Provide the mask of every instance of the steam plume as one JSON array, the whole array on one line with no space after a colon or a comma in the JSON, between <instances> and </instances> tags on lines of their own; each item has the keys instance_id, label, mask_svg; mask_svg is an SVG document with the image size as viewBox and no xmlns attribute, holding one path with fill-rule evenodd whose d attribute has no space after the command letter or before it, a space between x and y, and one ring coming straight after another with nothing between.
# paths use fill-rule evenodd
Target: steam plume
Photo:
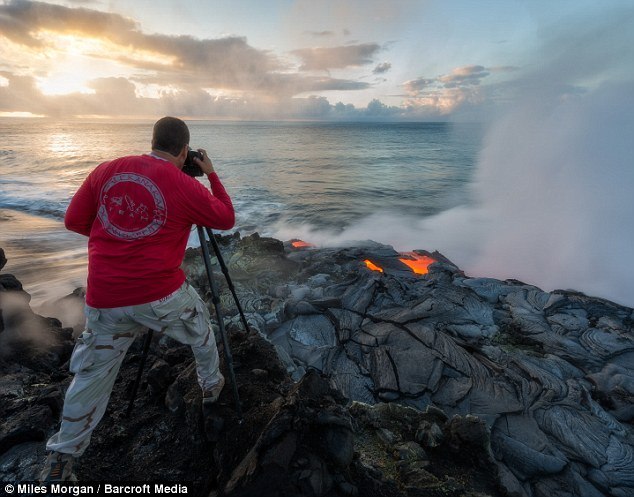
<instances>
[{"instance_id":1,"label":"steam plume","mask_svg":"<svg viewBox=\"0 0 634 497\"><path fill-rule=\"evenodd\" d=\"M634 306L634 232L632 221L634 210L634 168L632 161L634 154L634 90L632 30L624 29L623 23L631 25L633 14L629 11L611 15L580 31L580 25L574 26L576 34L548 42L541 53L551 55L551 60L540 60L539 69L498 90L515 93L513 102L490 127L483 144L473 185L474 206L458 207L422 220L392 213L377 214L338 234L312 231L308 228L294 235L314 243L337 244L350 240L370 239L393 245L397 250L438 249L471 275L503 278L516 278L548 290L569 288Z\"/></svg>"}]
</instances>

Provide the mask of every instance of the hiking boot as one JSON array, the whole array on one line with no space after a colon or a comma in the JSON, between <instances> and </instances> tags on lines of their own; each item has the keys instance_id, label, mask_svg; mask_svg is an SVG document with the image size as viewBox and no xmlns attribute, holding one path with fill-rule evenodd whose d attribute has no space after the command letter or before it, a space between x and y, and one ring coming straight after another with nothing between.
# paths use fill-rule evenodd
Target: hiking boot
<instances>
[{"instance_id":1,"label":"hiking boot","mask_svg":"<svg viewBox=\"0 0 634 497\"><path fill-rule=\"evenodd\" d=\"M217 401L225 384L225 379L221 374L219 381L213 386L210 389L203 391L203 406L209 406Z\"/></svg>"},{"instance_id":2,"label":"hiking boot","mask_svg":"<svg viewBox=\"0 0 634 497\"><path fill-rule=\"evenodd\" d=\"M214 406L220 395L225 383L225 378L221 375L219 381L212 387L210 389L203 392L202 409L205 437L210 442L217 442L224 427L224 419L215 411Z\"/></svg>"},{"instance_id":3,"label":"hiking boot","mask_svg":"<svg viewBox=\"0 0 634 497\"><path fill-rule=\"evenodd\" d=\"M40 476L40 483L51 482L76 481L78 480L72 472L72 468L74 460L73 455L57 452L50 452L47 457L45 464Z\"/></svg>"}]
</instances>

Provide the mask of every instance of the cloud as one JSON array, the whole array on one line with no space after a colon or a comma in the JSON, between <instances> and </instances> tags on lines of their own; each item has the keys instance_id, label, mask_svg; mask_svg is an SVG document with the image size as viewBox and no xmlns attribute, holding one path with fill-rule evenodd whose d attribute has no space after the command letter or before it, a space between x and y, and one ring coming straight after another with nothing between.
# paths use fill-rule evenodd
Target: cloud
<instances>
[{"instance_id":1,"label":"cloud","mask_svg":"<svg viewBox=\"0 0 634 497\"><path fill-rule=\"evenodd\" d=\"M326 77L324 78L307 78L306 85L309 90L317 92L319 91L340 90L361 90L369 88L369 83Z\"/></svg>"},{"instance_id":2,"label":"cloud","mask_svg":"<svg viewBox=\"0 0 634 497\"><path fill-rule=\"evenodd\" d=\"M476 86L480 84L482 80L491 74L491 70L479 65L469 65L455 68L448 74L439 76L435 78L426 78L422 77L417 79L408 81L404 83L404 88L410 95L414 96L418 94L422 91L429 90L433 88L454 88ZM495 69L499 72L501 68Z\"/></svg>"},{"instance_id":3,"label":"cloud","mask_svg":"<svg viewBox=\"0 0 634 497\"><path fill-rule=\"evenodd\" d=\"M487 69L492 73L509 72L513 72L519 70L520 68L516 66L495 66Z\"/></svg>"},{"instance_id":4,"label":"cloud","mask_svg":"<svg viewBox=\"0 0 634 497\"><path fill-rule=\"evenodd\" d=\"M70 8L38 2L31 2L23 0L15 0L9 3L0 5L0 26L2 35L17 43L32 46L42 46L43 42L36 34L41 30L49 30L68 33L77 33L94 36L100 36L121 41L132 38L137 31L137 24L130 19L114 14L110 14L84 8Z\"/></svg>"},{"instance_id":5,"label":"cloud","mask_svg":"<svg viewBox=\"0 0 634 497\"><path fill-rule=\"evenodd\" d=\"M350 45L326 48L310 48L294 50L292 53L301 59L303 63L300 70L318 70L341 69L349 67L365 65L372 63L372 57L381 49L380 45L373 43L364 43L362 44Z\"/></svg>"},{"instance_id":6,"label":"cloud","mask_svg":"<svg viewBox=\"0 0 634 497\"><path fill-rule=\"evenodd\" d=\"M17 76L7 72L2 72L0 74L6 81L5 85L0 86L0 109L9 112L28 112L39 113L43 103L43 98L36 87L34 78L27 76Z\"/></svg>"},{"instance_id":7,"label":"cloud","mask_svg":"<svg viewBox=\"0 0 634 497\"><path fill-rule=\"evenodd\" d=\"M37 87L35 78L28 76L17 76L6 73L1 73L7 78L9 85L0 87L0 110L8 112L28 112L56 117L86 115L113 115L117 116L154 115L157 110L153 99L141 98L136 95L135 86L125 78L98 78L89 84L94 93L74 93L66 95L48 96L43 95Z\"/></svg>"},{"instance_id":8,"label":"cloud","mask_svg":"<svg viewBox=\"0 0 634 497\"><path fill-rule=\"evenodd\" d=\"M17 43L29 46L45 47L48 39L44 31L65 35L77 35L102 40L112 45L115 50L98 54L99 58L109 58L136 68L188 76L193 82L203 77L213 86L222 87L254 88L258 86L262 76L285 67L268 52L258 50L248 45L246 38L232 37L199 40L189 36L171 36L156 34L144 34L133 20L120 15L81 8L71 8L55 5L19 0L0 6L1 34ZM160 64L155 61L161 57L167 57L172 63ZM154 58L147 60L146 54L155 54Z\"/></svg>"},{"instance_id":9,"label":"cloud","mask_svg":"<svg viewBox=\"0 0 634 497\"><path fill-rule=\"evenodd\" d=\"M405 90L410 96L414 96L418 95L422 91L435 85L437 80L436 79L422 78L422 77L414 80L406 81L403 85Z\"/></svg>"},{"instance_id":10,"label":"cloud","mask_svg":"<svg viewBox=\"0 0 634 497\"><path fill-rule=\"evenodd\" d=\"M301 118L301 109L333 119L343 118L410 119L444 118L456 110L479 104L486 95L480 86L491 74L508 70L474 65L459 67L447 74L431 78L420 78L404 83L405 99L403 106L382 108L373 102L367 108L324 104L322 100L310 100L310 95L328 92L364 91L381 85L380 78L371 79L332 77L329 70L356 68L371 65L374 76L392 72L391 62L376 63L377 55L389 46L376 43L351 42L341 46L299 49L283 56L251 46L245 36L231 36L209 39L144 32L139 23L123 15L95 10L87 7L73 7L22 0L13 0L0 5L0 71L4 71L0 80L0 112L28 112L53 116L76 115L155 115L165 108L174 114L205 117L268 118L278 117ZM317 37L340 36L343 25L335 23L331 30L308 32ZM391 9L380 7L381 18L392 19ZM350 9L346 22L355 20Z\"/></svg>"},{"instance_id":11,"label":"cloud","mask_svg":"<svg viewBox=\"0 0 634 497\"><path fill-rule=\"evenodd\" d=\"M382 74L388 72L391 68L392 67L391 63L387 62L383 62L383 63L378 64L373 71L374 74Z\"/></svg>"},{"instance_id":12,"label":"cloud","mask_svg":"<svg viewBox=\"0 0 634 497\"><path fill-rule=\"evenodd\" d=\"M487 69L479 65L471 65L467 66L455 68L450 74L438 77L438 81L442 83L445 88L456 88L462 86L472 86L479 85L482 79L489 75L490 73Z\"/></svg>"},{"instance_id":13,"label":"cloud","mask_svg":"<svg viewBox=\"0 0 634 497\"><path fill-rule=\"evenodd\" d=\"M434 78L421 77L413 80L406 81L403 85L407 98L406 105L413 108L427 108L429 112L436 112L440 115L447 115L466 105L478 105L484 103L486 91L480 88L482 81L494 72L499 73L517 70L513 67L503 67L489 68L479 65L467 65L454 68L450 73L441 75Z\"/></svg>"},{"instance_id":14,"label":"cloud","mask_svg":"<svg viewBox=\"0 0 634 497\"><path fill-rule=\"evenodd\" d=\"M307 31L308 34L312 36L320 38L327 37L331 37L335 35L336 34L332 31L328 30L323 30L325 31Z\"/></svg>"},{"instance_id":15,"label":"cloud","mask_svg":"<svg viewBox=\"0 0 634 497\"><path fill-rule=\"evenodd\" d=\"M55 117L74 116L95 116L99 115L125 117L167 115L176 115L195 118L213 117L232 119L313 119L336 120L389 120L402 118L403 109L396 107L388 107L377 100L372 102L364 109L340 103L333 105L324 97L310 96L301 98L288 96L269 99L256 95L218 96L199 88L180 89L163 87L154 98L139 96L134 84L126 78L117 77L99 78L90 82L89 86L93 93L76 93L48 96L42 95L36 84L36 79L30 76L16 76L6 72L0 72L3 83L0 87L0 110L7 112L27 112ZM325 78L311 78L311 84L314 91L324 91L349 85L349 89L363 89L368 84L341 81Z\"/></svg>"},{"instance_id":16,"label":"cloud","mask_svg":"<svg viewBox=\"0 0 634 497\"><path fill-rule=\"evenodd\" d=\"M284 98L322 88L337 90L361 89L367 87L352 80L313 78L292 71L292 67L269 51L256 49L250 45L245 37L233 36L215 39L200 39L189 36L176 36L143 33L137 22L121 15L82 8L72 8L38 2L16 0L0 6L0 35L17 45L37 49L40 54L70 42L65 37L75 37L86 44L88 39L93 43L84 55L98 60L103 59L125 66L137 72L135 81L141 82L178 85L183 88L210 88L259 93ZM361 63L377 49L378 45L364 45L327 53L335 56L335 66ZM325 60L328 55L317 52L317 59Z\"/></svg>"}]
</instances>

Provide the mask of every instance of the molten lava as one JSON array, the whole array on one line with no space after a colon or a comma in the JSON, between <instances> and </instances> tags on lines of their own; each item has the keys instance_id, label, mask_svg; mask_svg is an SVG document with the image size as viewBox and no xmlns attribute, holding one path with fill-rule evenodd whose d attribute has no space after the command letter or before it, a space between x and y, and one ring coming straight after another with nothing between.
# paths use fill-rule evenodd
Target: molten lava
<instances>
[{"instance_id":1,"label":"molten lava","mask_svg":"<svg viewBox=\"0 0 634 497\"><path fill-rule=\"evenodd\" d=\"M297 241L294 241L290 244L295 248L303 248L314 247L316 246L310 243L299 240L295 240Z\"/></svg>"},{"instance_id":2,"label":"molten lava","mask_svg":"<svg viewBox=\"0 0 634 497\"><path fill-rule=\"evenodd\" d=\"M423 275L428 273L428 266L436 261L432 258L427 256L417 254L414 252L407 252L401 253L404 257L398 259L408 266L414 273Z\"/></svg>"},{"instance_id":3,"label":"molten lava","mask_svg":"<svg viewBox=\"0 0 634 497\"><path fill-rule=\"evenodd\" d=\"M364 260L364 261L367 267L372 270L375 271L383 272L383 269L375 264L371 261L368 259Z\"/></svg>"}]
</instances>

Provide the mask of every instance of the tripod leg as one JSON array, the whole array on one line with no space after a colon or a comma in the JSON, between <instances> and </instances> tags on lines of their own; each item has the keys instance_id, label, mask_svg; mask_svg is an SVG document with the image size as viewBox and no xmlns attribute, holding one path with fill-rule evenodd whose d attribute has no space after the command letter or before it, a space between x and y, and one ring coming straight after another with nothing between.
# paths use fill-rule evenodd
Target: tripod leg
<instances>
[{"instance_id":1,"label":"tripod leg","mask_svg":"<svg viewBox=\"0 0 634 497\"><path fill-rule=\"evenodd\" d=\"M150 346L153 336L153 330L149 329L145 339L143 347L143 351L137 374L133 388L130 400L125 416L128 417L131 415L138 390L142 376L143 371L148 354Z\"/></svg>"},{"instance_id":2,"label":"tripod leg","mask_svg":"<svg viewBox=\"0 0 634 497\"><path fill-rule=\"evenodd\" d=\"M212 296L212 300L215 310L224 350L230 380L232 385L232 389L236 406L236 410L239 420L242 421L242 412L233 365L233 360L226 333L220 307L219 293L214 280L209 252L202 226L197 226L197 229L206 270Z\"/></svg>"},{"instance_id":3,"label":"tripod leg","mask_svg":"<svg viewBox=\"0 0 634 497\"><path fill-rule=\"evenodd\" d=\"M235 302L241 318L245 331L248 333L250 329L241 305L236 293L235 288L232 281L227 267L225 263L216 240L215 239L213 232L210 228L206 228L206 230L219 263Z\"/></svg>"}]
</instances>

